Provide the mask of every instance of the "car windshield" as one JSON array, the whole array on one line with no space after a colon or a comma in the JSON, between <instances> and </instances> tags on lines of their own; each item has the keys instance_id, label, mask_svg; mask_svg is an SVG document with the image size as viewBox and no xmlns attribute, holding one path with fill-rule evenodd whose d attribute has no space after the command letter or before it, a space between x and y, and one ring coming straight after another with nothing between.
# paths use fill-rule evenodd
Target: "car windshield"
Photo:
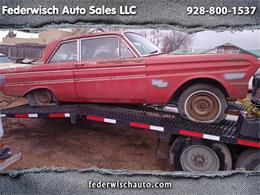
<instances>
[{"instance_id":1,"label":"car windshield","mask_svg":"<svg viewBox=\"0 0 260 195\"><path fill-rule=\"evenodd\" d=\"M12 61L6 56L0 56L0 64L3 63L9 63Z\"/></svg>"},{"instance_id":2,"label":"car windshield","mask_svg":"<svg viewBox=\"0 0 260 195\"><path fill-rule=\"evenodd\" d=\"M124 34L128 39L134 46L139 52L142 56L150 55L155 54L161 53L159 49L159 48L149 41L140 35L139 35L135 33L130 33L128 32Z\"/></svg>"}]
</instances>

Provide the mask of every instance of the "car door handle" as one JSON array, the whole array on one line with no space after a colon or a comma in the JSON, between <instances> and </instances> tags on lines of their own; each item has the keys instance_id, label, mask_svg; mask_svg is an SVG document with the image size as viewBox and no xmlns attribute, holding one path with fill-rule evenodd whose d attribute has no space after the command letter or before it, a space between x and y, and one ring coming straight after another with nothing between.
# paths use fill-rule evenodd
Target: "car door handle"
<instances>
[{"instance_id":1,"label":"car door handle","mask_svg":"<svg viewBox=\"0 0 260 195\"><path fill-rule=\"evenodd\" d=\"M75 68L79 68L84 66L84 63L77 63L76 65L75 63Z\"/></svg>"}]
</instances>

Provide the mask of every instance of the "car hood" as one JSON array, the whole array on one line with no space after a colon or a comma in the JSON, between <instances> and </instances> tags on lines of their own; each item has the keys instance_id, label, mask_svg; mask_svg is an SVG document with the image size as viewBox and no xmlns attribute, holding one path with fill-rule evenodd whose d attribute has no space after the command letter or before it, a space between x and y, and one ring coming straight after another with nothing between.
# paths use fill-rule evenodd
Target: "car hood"
<instances>
[{"instance_id":1,"label":"car hood","mask_svg":"<svg viewBox=\"0 0 260 195\"><path fill-rule=\"evenodd\" d=\"M3 63L5 64L0 64L0 73L5 73L10 71L12 72L18 70L23 67L28 67L32 66L31 64L27 64L11 63Z\"/></svg>"}]
</instances>

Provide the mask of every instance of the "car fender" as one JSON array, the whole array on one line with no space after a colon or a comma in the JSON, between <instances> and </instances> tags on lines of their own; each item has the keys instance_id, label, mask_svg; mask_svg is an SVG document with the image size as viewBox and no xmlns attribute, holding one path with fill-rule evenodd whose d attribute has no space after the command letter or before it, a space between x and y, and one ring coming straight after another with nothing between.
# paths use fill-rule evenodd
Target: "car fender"
<instances>
[{"instance_id":1,"label":"car fender","mask_svg":"<svg viewBox=\"0 0 260 195\"><path fill-rule=\"evenodd\" d=\"M178 84L175 89L174 88L172 94L169 94L171 95L167 97L168 101L173 100L171 99L177 95L177 93L191 85L196 83L200 83L204 81L202 80L212 80L214 82L218 83L218 85L220 85L228 97L230 96L230 90L229 92L230 87L229 87L227 82L223 82L223 80L218 77L211 75L198 75L200 76L196 76L185 78L187 79L182 80L182 82L178 83Z\"/></svg>"}]
</instances>

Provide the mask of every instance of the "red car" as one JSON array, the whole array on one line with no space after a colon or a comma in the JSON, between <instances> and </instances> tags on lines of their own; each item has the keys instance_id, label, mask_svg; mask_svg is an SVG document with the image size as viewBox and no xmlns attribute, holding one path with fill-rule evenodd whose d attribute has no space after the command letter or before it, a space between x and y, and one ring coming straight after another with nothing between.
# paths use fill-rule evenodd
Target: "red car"
<instances>
[{"instance_id":1,"label":"red car","mask_svg":"<svg viewBox=\"0 0 260 195\"><path fill-rule=\"evenodd\" d=\"M52 42L47 47L40 61L31 65L6 68L0 67L1 90L7 95L16 96L27 96L31 106L40 106L60 102L91 102L137 104L154 104L165 105L174 101L178 103L179 112L184 117L194 121L209 122L218 122L224 119L227 106L227 99L237 99L246 97L248 89L248 81L260 65L260 63L254 56L245 54L231 54L179 55L166 55L161 53L157 47L138 34L131 32L105 32L100 33L80 35Z\"/></svg>"}]
</instances>

